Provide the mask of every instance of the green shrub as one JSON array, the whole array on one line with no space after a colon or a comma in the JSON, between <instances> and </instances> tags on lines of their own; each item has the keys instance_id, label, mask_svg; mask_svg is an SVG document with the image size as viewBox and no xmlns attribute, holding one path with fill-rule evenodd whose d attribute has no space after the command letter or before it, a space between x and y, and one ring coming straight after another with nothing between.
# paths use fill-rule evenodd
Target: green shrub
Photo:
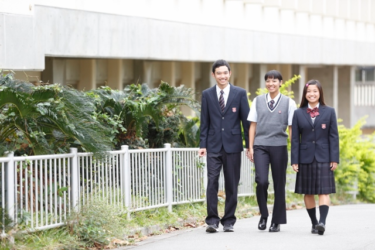
<instances>
[{"instance_id":1,"label":"green shrub","mask_svg":"<svg viewBox=\"0 0 375 250\"><path fill-rule=\"evenodd\" d=\"M342 125L339 125L340 149L340 162L335 172L335 179L338 193L343 192L358 192L358 198L364 201L375 202L375 150L374 135L366 137L362 136L361 127L366 123L364 118L357 122L357 124L351 128L346 128Z\"/></svg>"},{"instance_id":2,"label":"green shrub","mask_svg":"<svg viewBox=\"0 0 375 250\"><path fill-rule=\"evenodd\" d=\"M86 247L101 246L107 246L114 238L124 238L125 232L126 220L121 217L121 211L116 206L98 198L81 207L79 212L73 213L67 223L68 229L71 235L75 235L83 242Z\"/></svg>"}]
</instances>

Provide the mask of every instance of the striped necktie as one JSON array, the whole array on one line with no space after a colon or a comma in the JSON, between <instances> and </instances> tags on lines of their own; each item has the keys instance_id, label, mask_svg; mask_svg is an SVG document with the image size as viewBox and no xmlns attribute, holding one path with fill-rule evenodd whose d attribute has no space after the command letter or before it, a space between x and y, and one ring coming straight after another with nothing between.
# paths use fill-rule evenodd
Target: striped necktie
<instances>
[{"instance_id":1,"label":"striped necktie","mask_svg":"<svg viewBox=\"0 0 375 250\"><path fill-rule=\"evenodd\" d=\"M219 104L222 112L223 112L225 107L224 98L223 96L224 92L222 89L220 92L221 94L219 98Z\"/></svg>"},{"instance_id":2,"label":"striped necktie","mask_svg":"<svg viewBox=\"0 0 375 250\"><path fill-rule=\"evenodd\" d=\"M273 100L272 99L269 103L269 107L272 111L274 109L274 105L275 101Z\"/></svg>"}]
</instances>

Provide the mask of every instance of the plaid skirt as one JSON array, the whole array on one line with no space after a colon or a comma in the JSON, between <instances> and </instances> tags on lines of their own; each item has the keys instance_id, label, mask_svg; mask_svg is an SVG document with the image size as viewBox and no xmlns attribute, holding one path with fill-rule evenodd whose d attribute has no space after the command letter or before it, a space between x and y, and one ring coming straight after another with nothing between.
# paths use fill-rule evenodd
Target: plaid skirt
<instances>
[{"instance_id":1,"label":"plaid skirt","mask_svg":"<svg viewBox=\"0 0 375 250\"><path fill-rule=\"evenodd\" d=\"M313 195L320 194L328 194L336 192L335 185L334 175L333 171L331 171L330 167L330 163L320 163L315 160L310 164L299 164L299 172L297 172L297 175L295 189L295 193L302 194L309 194Z\"/></svg>"}]
</instances>

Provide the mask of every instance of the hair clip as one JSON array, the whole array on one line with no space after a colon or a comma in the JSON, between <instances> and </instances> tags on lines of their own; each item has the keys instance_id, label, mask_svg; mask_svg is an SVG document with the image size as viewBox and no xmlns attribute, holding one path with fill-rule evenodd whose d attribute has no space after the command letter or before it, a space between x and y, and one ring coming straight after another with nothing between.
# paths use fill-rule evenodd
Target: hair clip
<instances>
[{"instance_id":1,"label":"hair clip","mask_svg":"<svg viewBox=\"0 0 375 250\"><path fill-rule=\"evenodd\" d=\"M307 83L306 86L307 87L310 85Z\"/></svg>"}]
</instances>

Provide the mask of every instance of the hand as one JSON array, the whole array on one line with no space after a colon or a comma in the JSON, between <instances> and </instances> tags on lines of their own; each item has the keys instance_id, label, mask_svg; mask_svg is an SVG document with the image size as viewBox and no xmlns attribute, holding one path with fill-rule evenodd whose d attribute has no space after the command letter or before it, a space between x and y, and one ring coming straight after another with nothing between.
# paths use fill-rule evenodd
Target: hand
<instances>
[{"instance_id":1,"label":"hand","mask_svg":"<svg viewBox=\"0 0 375 250\"><path fill-rule=\"evenodd\" d=\"M292 164L292 167L295 172L298 172L299 168L298 164Z\"/></svg>"},{"instance_id":2,"label":"hand","mask_svg":"<svg viewBox=\"0 0 375 250\"><path fill-rule=\"evenodd\" d=\"M337 167L337 162L332 162L330 163L331 171L334 171Z\"/></svg>"},{"instance_id":3,"label":"hand","mask_svg":"<svg viewBox=\"0 0 375 250\"><path fill-rule=\"evenodd\" d=\"M206 148L200 148L198 152L199 157L206 156Z\"/></svg>"},{"instance_id":4,"label":"hand","mask_svg":"<svg viewBox=\"0 0 375 250\"><path fill-rule=\"evenodd\" d=\"M253 149L251 148L248 149L250 150L247 150L246 154L249 160L254 163L254 156L253 158L254 154Z\"/></svg>"}]
</instances>

